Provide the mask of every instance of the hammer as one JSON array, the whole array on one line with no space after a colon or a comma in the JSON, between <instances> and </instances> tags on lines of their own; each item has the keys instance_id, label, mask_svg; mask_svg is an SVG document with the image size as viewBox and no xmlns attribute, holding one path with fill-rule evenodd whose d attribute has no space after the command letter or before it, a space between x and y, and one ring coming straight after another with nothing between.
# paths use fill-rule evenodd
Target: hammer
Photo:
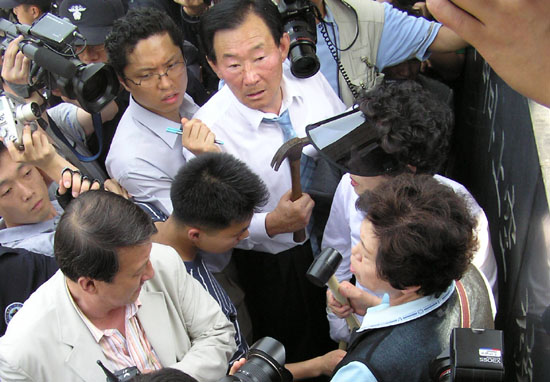
<instances>
[{"instance_id":1,"label":"hammer","mask_svg":"<svg viewBox=\"0 0 550 382\"><path fill-rule=\"evenodd\" d=\"M332 248L325 248L315 260L313 261L306 274L307 279L317 286L323 287L326 283L334 296L336 300L342 304L349 304L349 301L338 292L339 283L334 274L339 265L342 260L342 255L336 250ZM345 318L349 328L352 330L361 327L356 315L352 314Z\"/></svg>"},{"instance_id":2,"label":"hammer","mask_svg":"<svg viewBox=\"0 0 550 382\"><path fill-rule=\"evenodd\" d=\"M291 200L292 201L299 199L302 195L300 172L300 161L303 147L310 143L309 137L299 138L296 137L289 140L282 145L275 154L272 160L271 165L277 172L284 159L288 158L290 166L292 187ZM306 239L305 228L294 232L293 238L295 242L301 242Z\"/></svg>"}]
</instances>

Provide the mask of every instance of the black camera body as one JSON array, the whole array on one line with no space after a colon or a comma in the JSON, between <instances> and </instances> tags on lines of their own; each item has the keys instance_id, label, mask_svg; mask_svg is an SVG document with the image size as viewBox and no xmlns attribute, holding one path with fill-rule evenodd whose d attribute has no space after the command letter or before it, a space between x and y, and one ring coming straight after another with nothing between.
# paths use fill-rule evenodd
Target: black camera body
<instances>
[{"instance_id":1,"label":"black camera body","mask_svg":"<svg viewBox=\"0 0 550 382\"><path fill-rule=\"evenodd\" d=\"M472 382L476 381L497 382L504 381L503 346L503 335L501 330L460 328L454 328L451 334L450 345L450 353L448 349L431 362L430 367L430 376L432 381L437 382Z\"/></svg>"},{"instance_id":2,"label":"black camera body","mask_svg":"<svg viewBox=\"0 0 550 382\"><path fill-rule=\"evenodd\" d=\"M115 98L118 93L120 84L114 71L109 65L102 63L83 64L77 57L75 43L77 38L83 38L75 25L50 13L45 13L31 25L15 24L5 19L0 19L0 30L6 36L0 44L0 48L3 52L12 40L23 34L24 38L19 44L20 51L34 63L31 69L31 76L37 78L29 84L38 89L45 87L51 90L59 89L61 93L69 98L78 100L83 109L92 113L96 113Z\"/></svg>"},{"instance_id":3,"label":"black camera body","mask_svg":"<svg viewBox=\"0 0 550 382\"><path fill-rule=\"evenodd\" d=\"M293 378L291 373L284 367L286 356L284 346L278 341L270 337L263 337L251 346L247 355L247 362L233 375L224 377L218 382L292 382Z\"/></svg>"},{"instance_id":4,"label":"black camera body","mask_svg":"<svg viewBox=\"0 0 550 382\"><path fill-rule=\"evenodd\" d=\"M291 63L291 73L298 78L307 78L316 74L320 67L320 63L316 53L316 45L317 39L315 15L317 10L310 0L280 0L278 4L278 9L283 21L283 29L290 37L289 59Z\"/></svg>"}]
</instances>

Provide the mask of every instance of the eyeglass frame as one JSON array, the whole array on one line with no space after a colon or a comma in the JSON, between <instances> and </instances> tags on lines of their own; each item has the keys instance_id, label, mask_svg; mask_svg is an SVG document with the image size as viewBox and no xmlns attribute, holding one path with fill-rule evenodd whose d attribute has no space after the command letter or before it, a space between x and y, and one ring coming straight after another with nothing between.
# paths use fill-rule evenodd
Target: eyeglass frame
<instances>
[{"instance_id":1,"label":"eyeglass frame","mask_svg":"<svg viewBox=\"0 0 550 382\"><path fill-rule=\"evenodd\" d=\"M167 67L164 72L165 73L155 73L147 74L151 76L149 77L144 79L140 79L139 83L132 79L124 75L124 79L129 81L133 83L134 85L139 86L143 86L142 83L145 79L147 81L150 77L151 79L155 76L157 76L158 80L158 82L149 86L144 86L145 88L149 87L153 87L161 82L163 76L167 76L166 77L171 79L171 78L168 72L172 69L174 69L174 66L178 64L183 64L185 70L186 62L185 58L184 57L181 61L177 61L167 66Z\"/></svg>"}]
</instances>

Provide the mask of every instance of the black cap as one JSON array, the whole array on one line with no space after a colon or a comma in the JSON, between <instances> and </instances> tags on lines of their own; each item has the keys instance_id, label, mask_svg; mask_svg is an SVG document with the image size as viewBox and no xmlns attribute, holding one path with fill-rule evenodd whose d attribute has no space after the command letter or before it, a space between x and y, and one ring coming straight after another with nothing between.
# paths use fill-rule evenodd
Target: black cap
<instances>
[{"instance_id":1,"label":"black cap","mask_svg":"<svg viewBox=\"0 0 550 382\"><path fill-rule=\"evenodd\" d=\"M63 18L68 18L70 22L77 26L80 32L86 39L88 45L99 45L104 43L106 37L112 28L114 21L125 15L124 7L121 0L64 0L59 7L59 16Z\"/></svg>"},{"instance_id":2,"label":"black cap","mask_svg":"<svg viewBox=\"0 0 550 382\"><path fill-rule=\"evenodd\" d=\"M47 7L51 6L52 1L50 0L0 0L0 8L4 8L8 9L16 7L16 6L24 4L29 5L35 5L40 7L41 8Z\"/></svg>"}]
</instances>

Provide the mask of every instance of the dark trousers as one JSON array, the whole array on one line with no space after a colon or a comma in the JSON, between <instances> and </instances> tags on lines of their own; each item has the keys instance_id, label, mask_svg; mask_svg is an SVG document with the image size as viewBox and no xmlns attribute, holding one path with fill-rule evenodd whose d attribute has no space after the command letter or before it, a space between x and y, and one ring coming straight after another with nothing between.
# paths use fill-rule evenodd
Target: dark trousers
<instances>
[{"instance_id":1,"label":"dark trousers","mask_svg":"<svg viewBox=\"0 0 550 382\"><path fill-rule=\"evenodd\" d=\"M276 254L236 249L233 254L239 274L239 278L246 295L246 301L252 321L254 341L266 336L274 337L286 347L286 362L296 362L305 360L325 353L336 348L336 344L330 339L328 323L326 316L325 290L315 286L306 279L305 274L313 259L309 241L303 245L299 245L286 251Z\"/></svg>"}]
</instances>

